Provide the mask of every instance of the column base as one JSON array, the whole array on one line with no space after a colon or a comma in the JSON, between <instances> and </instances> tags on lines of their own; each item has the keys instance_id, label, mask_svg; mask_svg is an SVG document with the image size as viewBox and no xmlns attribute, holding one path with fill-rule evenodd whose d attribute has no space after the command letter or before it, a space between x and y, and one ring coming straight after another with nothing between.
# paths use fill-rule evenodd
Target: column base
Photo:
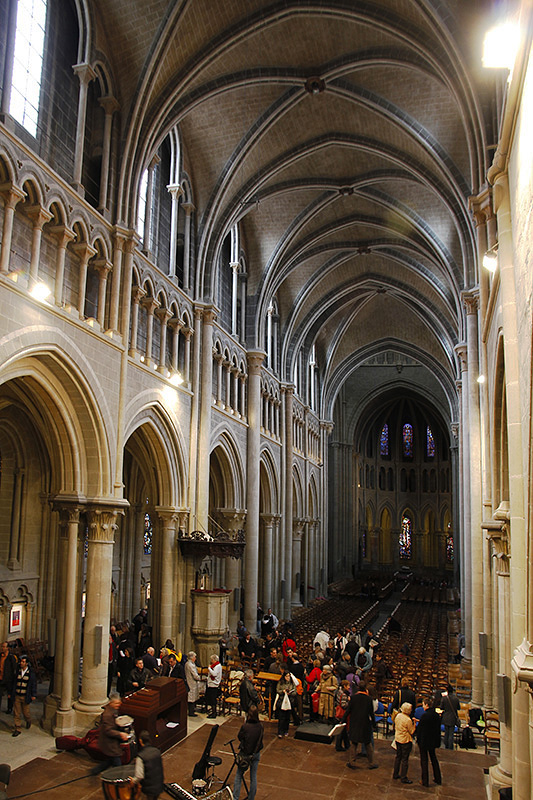
<instances>
[{"instance_id":1,"label":"column base","mask_svg":"<svg viewBox=\"0 0 533 800\"><path fill-rule=\"evenodd\" d=\"M53 736L58 737L66 735L75 735L78 729L76 712L72 709L61 711L63 710L57 710L55 717L54 723L51 730Z\"/></svg>"},{"instance_id":2,"label":"column base","mask_svg":"<svg viewBox=\"0 0 533 800\"><path fill-rule=\"evenodd\" d=\"M108 700L107 698L99 702L89 703L80 699L73 704L73 710L76 716L76 731L84 733L94 727L99 719Z\"/></svg>"},{"instance_id":3,"label":"column base","mask_svg":"<svg viewBox=\"0 0 533 800\"><path fill-rule=\"evenodd\" d=\"M489 768L489 775L487 783L487 795L490 800L499 800L499 789L511 786L512 784L512 775L501 769L501 764L497 764Z\"/></svg>"},{"instance_id":4,"label":"column base","mask_svg":"<svg viewBox=\"0 0 533 800\"><path fill-rule=\"evenodd\" d=\"M41 727L52 735L52 732L56 714L59 706L59 698L53 695L48 695L45 699L43 705L43 715L41 719Z\"/></svg>"}]
</instances>

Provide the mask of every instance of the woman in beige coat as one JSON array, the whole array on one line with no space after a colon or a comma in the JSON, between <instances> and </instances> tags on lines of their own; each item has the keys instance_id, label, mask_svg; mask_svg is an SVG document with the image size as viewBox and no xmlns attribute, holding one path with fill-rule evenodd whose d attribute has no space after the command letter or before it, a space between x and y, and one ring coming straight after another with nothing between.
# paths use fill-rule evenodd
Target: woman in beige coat
<instances>
[{"instance_id":1,"label":"woman in beige coat","mask_svg":"<svg viewBox=\"0 0 533 800\"><path fill-rule=\"evenodd\" d=\"M319 692L319 703L318 714L328 721L333 720L334 716L334 696L338 686L337 680L333 674L332 669L330 665L325 665L323 669L317 691Z\"/></svg>"}]
</instances>

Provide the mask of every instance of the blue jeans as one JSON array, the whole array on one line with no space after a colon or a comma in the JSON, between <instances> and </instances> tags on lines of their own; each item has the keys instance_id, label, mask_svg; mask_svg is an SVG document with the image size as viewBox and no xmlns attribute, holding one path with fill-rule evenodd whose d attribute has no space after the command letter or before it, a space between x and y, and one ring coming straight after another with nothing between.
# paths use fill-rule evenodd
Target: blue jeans
<instances>
[{"instance_id":1,"label":"blue jeans","mask_svg":"<svg viewBox=\"0 0 533 800\"><path fill-rule=\"evenodd\" d=\"M260 757L260 751L253 756L251 763L249 774L249 787L248 800L254 800L257 787L257 773ZM233 794L234 800L239 800L242 780L243 778L243 772L237 767L233 790Z\"/></svg>"},{"instance_id":2,"label":"blue jeans","mask_svg":"<svg viewBox=\"0 0 533 800\"><path fill-rule=\"evenodd\" d=\"M445 726L444 731L444 744L446 749L454 749L454 739L455 725L450 726Z\"/></svg>"}]
</instances>

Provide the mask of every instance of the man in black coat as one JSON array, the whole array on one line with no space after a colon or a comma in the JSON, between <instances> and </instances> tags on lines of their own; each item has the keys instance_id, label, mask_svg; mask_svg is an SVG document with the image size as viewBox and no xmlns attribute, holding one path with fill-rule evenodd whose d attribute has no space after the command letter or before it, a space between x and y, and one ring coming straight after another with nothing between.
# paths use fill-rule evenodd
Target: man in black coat
<instances>
[{"instance_id":1,"label":"man in black coat","mask_svg":"<svg viewBox=\"0 0 533 800\"><path fill-rule=\"evenodd\" d=\"M441 741L441 721L440 716L436 711L429 699L424 698L422 702L424 712L419 721L416 731L416 737L419 747L421 767L421 783L424 787L429 785L428 755L431 761L434 779L434 783L440 785L442 781L440 768L435 751L440 747Z\"/></svg>"},{"instance_id":2,"label":"man in black coat","mask_svg":"<svg viewBox=\"0 0 533 800\"><path fill-rule=\"evenodd\" d=\"M373 730L376 724L372 700L366 690L366 683L362 680L359 685L357 693L352 696L342 719L344 723L349 717L349 737L352 744L350 760L347 764L350 769L356 769L357 750L360 743L365 745L369 769L375 769L378 765L374 763L374 748L372 740Z\"/></svg>"},{"instance_id":3,"label":"man in black coat","mask_svg":"<svg viewBox=\"0 0 533 800\"><path fill-rule=\"evenodd\" d=\"M149 731L141 731L139 738L140 749L135 761L135 770L132 780L141 784L143 795L148 800L156 800L164 790L164 775L161 754L158 748L152 746Z\"/></svg>"},{"instance_id":4,"label":"man in black coat","mask_svg":"<svg viewBox=\"0 0 533 800\"><path fill-rule=\"evenodd\" d=\"M11 714L13 705L13 698L11 694L13 684L17 670L17 662L16 658L9 650L8 642L6 641L0 645L0 707L3 694L7 694L7 713Z\"/></svg>"},{"instance_id":5,"label":"man in black coat","mask_svg":"<svg viewBox=\"0 0 533 800\"><path fill-rule=\"evenodd\" d=\"M402 703L410 703L412 708L411 716L413 716L416 705L416 696L414 691L410 688L409 679L404 677L401 682L401 686L399 690L397 690L394 696L392 704L392 709L400 710Z\"/></svg>"}]
</instances>

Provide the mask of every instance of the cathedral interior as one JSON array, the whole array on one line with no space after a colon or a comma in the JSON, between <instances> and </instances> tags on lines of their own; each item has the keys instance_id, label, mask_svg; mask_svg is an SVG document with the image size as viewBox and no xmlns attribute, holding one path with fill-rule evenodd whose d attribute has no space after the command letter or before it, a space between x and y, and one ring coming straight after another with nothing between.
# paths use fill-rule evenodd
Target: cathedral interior
<instances>
[{"instance_id":1,"label":"cathedral interior","mask_svg":"<svg viewBox=\"0 0 533 800\"><path fill-rule=\"evenodd\" d=\"M512 785L515 799L530 800L533 780L533 612L532 391L533 113L532 8L528 0L218 0L5 0L0 6L0 639L47 640L55 655L54 690L47 701L45 725L55 734L82 731L107 695L107 637L110 621L130 619L147 604L156 642L174 639L182 649L205 649L240 618L254 629L258 602L284 619L324 595L333 581L409 571L416 579L457 588L475 704L502 710L501 754L492 776L494 786Z\"/></svg>"}]
</instances>

